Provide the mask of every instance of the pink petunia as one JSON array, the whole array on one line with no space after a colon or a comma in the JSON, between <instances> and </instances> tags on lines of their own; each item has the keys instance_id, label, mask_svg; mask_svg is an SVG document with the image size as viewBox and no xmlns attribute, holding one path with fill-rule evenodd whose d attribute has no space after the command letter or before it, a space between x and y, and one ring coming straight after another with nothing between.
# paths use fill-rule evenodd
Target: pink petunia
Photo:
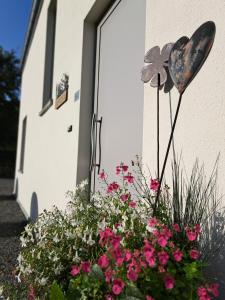
<instances>
[{"instance_id":1,"label":"pink petunia","mask_svg":"<svg viewBox=\"0 0 225 300\"><path fill-rule=\"evenodd\" d=\"M125 285L123 281L120 279L116 278L113 280L113 283L112 292L116 295L122 294L120 293L122 292Z\"/></svg>"},{"instance_id":2,"label":"pink petunia","mask_svg":"<svg viewBox=\"0 0 225 300\"><path fill-rule=\"evenodd\" d=\"M105 281L108 283L110 283L111 280L113 275L115 274L115 271L110 268L109 268L105 271L104 275L105 277Z\"/></svg>"},{"instance_id":3,"label":"pink petunia","mask_svg":"<svg viewBox=\"0 0 225 300\"><path fill-rule=\"evenodd\" d=\"M125 250L125 254L124 261L127 262L132 258L132 254L129 250Z\"/></svg>"},{"instance_id":4,"label":"pink petunia","mask_svg":"<svg viewBox=\"0 0 225 300\"><path fill-rule=\"evenodd\" d=\"M83 272L88 273L90 272L90 263L87 261L85 261L81 263L81 267L83 271Z\"/></svg>"},{"instance_id":5,"label":"pink petunia","mask_svg":"<svg viewBox=\"0 0 225 300\"><path fill-rule=\"evenodd\" d=\"M148 221L148 226L153 227L154 227L158 224L158 220L155 218L150 218Z\"/></svg>"},{"instance_id":6,"label":"pink petunia","mask_svg":"<svg viewBox=\"0 0 225 300\"><path fill-rule=\"evenodd\" d=\"M190 249L190 253L189 251L190 256L192 259L197 260L199 258L200 254L198 250L194 249L192 249L191 251Z\"/></svg>"},{"instance_id":7,"label":"pink petunia","mask_svg":"<svg viewBox=\"0 0 225 300\"><path fill-rule=\"evenodd\" d=\"M154 300L154 298L148 295L146 296L146 300Z\"/></svg>"},{"instance_id":8,"label":"pink petunia","mask_svg":"<svg viewBox=\"0 0 225 300\"><path fill-rule=\"evenodd\" d=\"M114 182L110 184L107 186L107 193L111 193L118 190L120 186L119 185L118 183Z\"/></svg>"},{"instance_id":9,"label":"pink petunia","mask_svg":"<svg viewBox=\"0 0 225 300\"><path fill-rule=\"evenodd\" d=\"M179 224L175 223L177 224L173 224L173 228L175 232L181 232L181 230Z\"/></svg>"},{"instance_id":10,"label":"pink petunia","mask_svg":"<svg viewBox=\"0 0 225 300\"><path fill-rule=\"evenodd\" d=\"M173 256L176 261L179 262L182 260L183 256L183 254L181 250L180 249L176 249L173 253Z\"/></svg>"},{"instance_id":11,"label":"pink petunia","mask_svg":"<svg viewBox=\"0 0 225 300\"><path fill-rule=\"evenodd\" d=\"M172 276L168 275L164 278L164 282L166 289L173 289L175 284L175 280Z\"/></svg>"},{"instance_id":12,"label":"pink petunia","mask_svg":"<svg viewBox=\"0 0 225 300\"><path fill-rule=\"evenodd\" d=\"M219 295L219 290L218 292L219 284L218 283L214 283L210 285L209 286L207 289L214 297L218 297Z\"/></svg>"},{"instance_id":13,"label":"pink petunia","mask_svg":"<svg viewBox=\"0 0 225 300\"><path fill-rule=\"evenodd\" d=\"M136 281L138 279L138 275L131 267L127 272L127 278L131 281Z\"/></svg>"},{"instance_id":14,"label":"pink petunia","mask_svg":"<svg viewBox=\"0 0 225 300\"><path fill-rule=\"evenodd\" d=\"M197 293L199 297L207 296L207 289L204 287L200 287L197 289Z\"/></svg>"},{"instance_id":15,"label":"pink petunia","mask_svg":"<svg viewBox=\"0 0 225 300\"><path fill-rule=\"evenodd\" d=\"M160 246L164 248L167 244L167 240L164 235L162 235L160 234L157 241Z\"/></svg>"},{"instance_id":16,"label":"pink petunia","mask_svg":"<svg viewBox=\"0 0 225 300\"><path fill-rule=\"evenodd\" d=\"M157 190L158 192L159 185L160 185L157 179L151 179L150 182L150 189L156 192Z\"/></svg>"},{"instance_id":17,"label":"pink petunia","mask_svg":"<svg viewBox=\"0 0 225 300\"><path fill-rule=\"evenodd\" d=\"M122 162L120 166L123 171L123 172L127 172L128 170L128 166L123 164Z\"/></svg>"},{"instance_id":18,"label":"pink petunia","mask_svg":"<svg viewBox=\"0 0 225 300\"><path fill-rule=\"evenodd\" d=\"M102 268L104 269L108 267L109 263L109 257L108 259L107 255L103 254L105 255L100 256L98 260L98 265Z\"/></svg>"},{"instance_id":19,"label":"pink petunia","mask_svg":"<svg viewBox=\"0 0 225 300\"><path fill-rule=\"evenodd\" d=\"M166 253L168 252L162 251L158 253L158 257L160 264L164 266L165 265L167 264L169 257L170 256Z\"/></svg>"},{"instance_id":20,"label":"pink petunia","mask_svg":"<svg viewBox=\"0 0 225 300\"><path fill-rule=\"evenodd\" d=\"M75 265L74 264L71 268L70 274L74 277L78 274L79 274L80 270L80 266Z\"/></svg>"},{"instance_id":21,"label":"pink petunia","mask_svg":"<svg viewBox=\"0 0 225 300\"><path fill-rule=\"evenodd\" d=\"M195 231L187 230L186 233L187 237L189 241L195 241L197 237L197 235Z\"/></svg>"}]
</instances>

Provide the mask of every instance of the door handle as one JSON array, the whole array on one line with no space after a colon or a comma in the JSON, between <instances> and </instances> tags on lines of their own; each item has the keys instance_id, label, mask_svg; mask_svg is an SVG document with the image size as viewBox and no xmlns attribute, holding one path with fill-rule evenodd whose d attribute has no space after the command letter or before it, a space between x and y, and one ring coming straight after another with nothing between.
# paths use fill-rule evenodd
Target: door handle
<instances>
[{"instance_id":1,"label":"door handle","mask_svg":"<svg viewBox=\"0 0 225 300\"><path fill-rule=\"evenodd\" d=\"M95 137L95 124L96 114L94 113L92 117L91 133L91 158L90 171L92 172L94 166L95 154L96 150Z\"/></svg>"},{"instance_id":2,"label":"door handle","mask_svg":"<svg viewBox=\"0 0 225 300\"><path fill-rule=\"evenodd\" d=\"M90 170L92 171L94 167L98 167L98 169L97 173L99 174L100 170L101 162L102 151L101 146L101 139L102 121L102 117L99 119L96 118L96 114L93 114L92 120L91 137L91 163ZM97 146L95 134L97 133L97 124L99 123L99 133L98 137L99 151L99 159L97 164L96 162L96 146Z\"/></svg>"}]
</instances>

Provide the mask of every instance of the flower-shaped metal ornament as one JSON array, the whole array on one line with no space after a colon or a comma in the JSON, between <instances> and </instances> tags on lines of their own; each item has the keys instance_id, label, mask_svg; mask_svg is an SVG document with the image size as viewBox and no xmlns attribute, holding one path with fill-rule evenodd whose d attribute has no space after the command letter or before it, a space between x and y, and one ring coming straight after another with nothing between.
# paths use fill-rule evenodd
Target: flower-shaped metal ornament
<instances>
[{"instance_id":1,"label":"flower-shaped metal ornament","mask_svg":"<svg viewBox=\"0 0 225 300\"><path fill-rule=\"evenodd\" d=\"M167 69L168 63L168 62L171 50L173 46L173 43L167 43L162 49L160 54L160 47L156 46L152 48L145 54L144 61L146 63L142 69L141 74L141 80L145 83L149 82L150 80L150 85L153 87L158 87L158 78L158 74L160 74L160 83L159 85L162 86L167 80L167 72L165 68L166 67Z\"/></svg>"}]
</instances>

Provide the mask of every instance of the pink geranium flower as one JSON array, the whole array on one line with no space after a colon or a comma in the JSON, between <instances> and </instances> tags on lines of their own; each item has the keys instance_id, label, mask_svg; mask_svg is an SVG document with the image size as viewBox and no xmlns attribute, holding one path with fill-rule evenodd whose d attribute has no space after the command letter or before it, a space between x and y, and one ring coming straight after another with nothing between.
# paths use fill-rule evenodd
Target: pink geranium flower
<instances>
[{"instance_id":1,"label":"pink geranium flower","mask_svg":"<svg viewBox=\"0 0 225 300\"><path fill-rule=\"evenodd\" d=\"M173 289L175 284L175 281L173 277L169 275L168 275L164 278L164 282L166 289Z\"/></svg>"},{"instance_id":2,"label":"pink geranium flower","mask_svg":"<svg viewBox=\"0 0 225 300\"><path fill-rule=\"evenodd\" d=\"M156 192L157 190L158 192L159 184L159 183L157 179L151 179L150 182L150 189Z\"/></svg>"},{"instance_id":3,"label":"pink geranium flower","mask_svg":"<svg viewBox=\"0 0 225 300\"><path fill-rule=\"evenodd\" d=\"M125 285L123 281L120 279L116 278L113 280L113 283L112 292L116 295L122 294L120 293L122 292Z\"/></svg>"},{"instance_id":4,"label":"pink geranium flower","mask_svg":"<svg viewBox=\"0 0 225 300\"><path fill-rule=\"evenodd\" d=\"M87 261L85 261L81 263L81 267L83 271L83 272L88 273L90 272L90 263Z\"/></svg>"},{"instance_id":5,"label":"pink geranium flower","mask_svg":"<svg viewBox=\"0 0 225 300\"><path fill-rule=\"evenodd\" d=\"M154 227L158 224L158 220L155 218L150 218L148 221L148 226L153 227Z\"/></svg>"},{"instance_id":6,"label":"pink geranium flower","mask_svg":"<svg viewBox=\"0 0 225 300\"><path fill-rule=\"evenodd\" d=\"M75 265L74 264L71 268L70 274L74 277L78 274L79 274L80 270L80 266Z\"/></svg>"},{"instance_id":7,"label":"pink geranium flower","mask_svg":"<svg viewBox=\"0 0 225 300\"><path fill-rule=\"evenodd\" d=\"M98 260L98 265L102 268L104 269L108 267L109 263L109 257L108 259L107 255L103 254L105 255L100 256Z\"/></svg>"},{"instance_id":8,"label":"pink geranium flower","mask_svg":"<svg viewBox=\"0 0 225 300\"><path fill-rule=\"evenodd\" d=\"M197 289L197 293L199 297L202 297L207 296L207 289L204 287L200 287Z\"/></svg>"},{"instance_id":9,"label":"pink geranium flower","mask_svg":"<svg viewBox=\"0 0 225 300\"><path fill-rule=\"evenodd\" d=\"M118 183L114 182L110 184L109 184L107 188L107 193L111 193L118 190L120 186L119 185Z\"/></svg>"},{"instance_id":10,"label":"pink geranium flower","mask_svg":"<svg viewBox=\"0 0 225 300\"><path fill-rule=\"evenodd\" d=\"M132 258L132 255L130 251L129 250L125 250L125 254L124 261L127 262Z\"/></svg>"},{"instance_id":11,"label":"pink geranium flower","mask_svg":"<svg viewBox=\"0 0 225 300\"><path fill-rule=\"evenodd\" d=\"M105 271L104 275L105 277L105 281L108 283L110 283L112 277L115 273L115 271L110 268L109 268Z\"/></svg>"},{"instance_id":12,"label":"pink geranium flower","mask_svg":"<svg viewBox=\"0 0 225 300\"><path fill-rule=\"evenodd\" d=\"M180 262L182 260L183 256L183 254L181 250L180 249L176 249L173 253L174 259L178 262Z\"/></svg>"},{"instance_id":13,"label":"pink geranium flower","mask_svg":"<svg viewBox=\"0 0 225 300\"><path fill-rule=\"evenodd\" d=\"M191 251L190 249L190 253L189 251L190 256L192 259L197 260L199 258L200 254L198 250L194 249L192 249Z\"/></svg>"},{"instance_id":14,"label":"pink geranium flower","mask_svg":"<svg viewBox=\"0 0 225 300\"><path fill-rule=\"evenodd\" d=\"M158 253L158 257L160 264L164 266L165 265L166 265L169 258L169 256L166 251L162 251Z\"/></svg>"},{"instance_id":15,"label":"pink geranium flower","mask_svg":"<svg viewBox=\"0 0 225 300\"><path fill-rule=\"evenodd\" d=\"M167 237L166 239L165 235L160 234L157 241L158 243L161 247L165 247L167 244Z\"/></svg>"}]
</instances>

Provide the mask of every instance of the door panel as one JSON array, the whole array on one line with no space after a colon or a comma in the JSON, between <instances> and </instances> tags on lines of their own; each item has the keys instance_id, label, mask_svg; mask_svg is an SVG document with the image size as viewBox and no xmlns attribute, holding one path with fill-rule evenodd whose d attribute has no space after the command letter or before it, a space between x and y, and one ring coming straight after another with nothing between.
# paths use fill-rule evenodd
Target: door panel
<instances>
[{"instance_id":1,"label":"door panel","mask_svg":"<svg viewBox=\"0 0 225 300\"><path fill-rule=\"evenodd\" d=\"M97 120L102 119L101 136L99 131L100 127L100 122L96 123L96 130L95 134L96 142L96 152L94 155L96 164L99 164L99 157L101 149L101 161L100 169L104 169L112 179L115 172L115 168L121 161L130 164L131 160L135 159L135 155L142 154L143 111L143 101L144 95L143 84L140 79L140 71L143 64L143 58L145 50L145 26L146 0L122 0L116 2L113 8L107 14L98 27L97 55L96 62L96 77L94 110ZM93 168L92 184L96 179L97 168ZM99 135L101 139L99 142Z\"/></svg>"}]
</instances>

